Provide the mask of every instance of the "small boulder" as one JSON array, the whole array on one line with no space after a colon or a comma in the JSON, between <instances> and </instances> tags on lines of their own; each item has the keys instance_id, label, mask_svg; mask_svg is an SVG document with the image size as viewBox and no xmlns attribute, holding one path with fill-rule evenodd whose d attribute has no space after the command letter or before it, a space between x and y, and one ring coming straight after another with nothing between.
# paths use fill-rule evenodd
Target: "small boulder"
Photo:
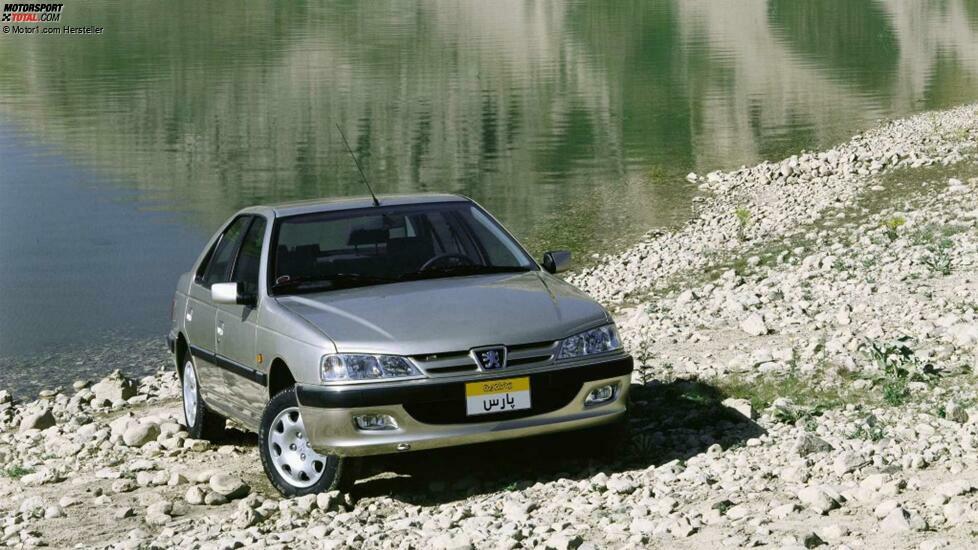
<instances>
[{"instance_id":1,"label":"small boulder","mask_svg":"<svg viewBox=\"0 0 978 550\"><path fill-rule=\"evenodd\" d=\"M842 453L837 456L833 464L833 469L836 475L841 476L845 474L859 469L871 463L871 459L865 456L847 451Z\"/></svg>"},{"instance_id":2,"label":"small boulder","mask_svg":"<svg viewBox=\"0 0 978 550\"><path fill-rule=\"evenodd\" d=\"M745 418L749 420L754 418L754 412L750 401L743 399L727 398L722 401L722 405L735 411Z\"/></svg>"},{"instance_id":3,"label":"small boulder","mask_svg":"<svg viewBox=\"0 0 978 550\"><path fill-rule=\"evenodd\" d=\"M198 486L195 485L190 487L187 491L185 495L185 499L188 504L197 505L203 504L205 495L202 489Z\"/></svg>"},{"instance_id":4,"label":"small boulder","mask_svg":"<svg viewBox=\"0 0 978 550\"><path fill-rule=\"evenodd\" d=\"M217 506L229 503L228 502L228 499L222 495L208 489L203 501L205 505L212 506Z\"/></svg>"},{"instance_id":5,"label":"small boulder","mask_svg":"<svg viewBox=\"0 0 978 550\"><path fill-rule=\"evenodd\" d=\"M629 494L635 491L635 486L633 482L627 478L622 476L616 476L610 478L607 482L606 487L610 492L618 494Z\"/></svg>"},{"instance_id":6,"label":"small boulder","mask_svg":"<svg viewBox=\"0 0 978 550\"><path fill-rule=\"evenodd\" d=\"M816 486L810 486L802 489L798 494L799 500L815 512L823 515L840 506L839 501L840 497L838 497L822 487Z\"/></svg>"},{"instance_id":7,"label":"small boulder","mask_svg":"<svg viewBox=\"0 0 978 550\"><path fill-rule=\"evenodd\" d=\"M52 427L57 423L50 407L46 407L41 410L28 413L24 415L20 425L20 431L22 432L33 429L42 430Z\"/></svg>"},{"instance_id":8,"label":"small boulder","mask_svg":"<svg viewBox=\"0 0 978 550\"><path fill-rule=\"evenodd\" d=\"M763 317L760 314L754 313L744 319L740 324L741 330L752 336L761 336L767 334L769 330Z\"/></svg>"},{"instance_id":9,"label":"small boulder","mask_svg":"<svg viewBox=\"0 0 978 550\"><path fill-rule=\"evenodd\" d=\"M149 422L145 422L132 425L127 429L123 435L123 441L127 446L134 447L141 447L152 441L156 440L160 433L160 429L157 424Z\"/></svg>"},{"instance_id":10,"label":"small boulder","mask_svg":"<svg viewBox=\"0 0 978 550\"><path fill-rule=\"evenodd\" d=\"M44 512L44 519L50 519L64 517L64 511L60 506L56 505L51 505L46 508Z\"/></svg>"},{"instance_id":11,"label":"small boulder","mask_svg":"<svg viewBox=\"0 0 978 550\"><path fill-rule=\"evenodd\" d=\"M342 497L339 491L329 491L327 492L316 494L316 500L317 508L323 512L336 511L342 506Z\"/></svg>"},{"instance_id":12,"label":"small boulder","mask_svg":"<svg viewBox=\"0 0 978 550\"><path fill-rule=\"evenodd\" d=\"M210 478L209 485L212 490L230 500L245 497L250 491L250 487L241 479L227 474L219 473Z\"/></svg>"},{"instance_id":13,"label":"small boulder","mask_svg":"<svg viewBox=\"0 0 978 550\"><path fill-rule=\"evenodd\" d=\"M125 478L114 480L111 486L112 493L127 493L132 491L136 489L136 485L131 479Z\"/></svg>"},{"instance_id":14,"label":"small boulder","mask_svg":"<svg viewBox=\"0 0 978 550\"><path fill-rule=\"evenodd\" d=\"M133 397L137 394L137 385L135 381L126 377L118 370L116 370L91 388L97 400L106 400L114 402L127 400Z\"/></svg>"},{"instance_id":15,"label":"small boulder","mask_svg":"<svg viewBox=\"0 0 978 550\"><path fill-rule=\"evenodd\" d=\"M945 405L945 418L958 423L966 423L969 419L968 411L957 402L952 400Z\"/></svg>"},{"instance_id":16,"label":"small boulder","mask_svg":"<svg viewBox=\"0 0 978 550\"><path fill-rule=\"evenodd\" d=\"M885 532L890 533L909 531L924 531L927 527L927 522L917 514L912 514L899 506L895 508L881 521L880 526Z\"/></svg>"},{"instance_id":17,"label":"small boulder","mask_svg":"<svg viewBox=\"0 0 978 550\"><path fill-rule=\"evenodd\" d=\"M828 452L834 450L833 446L824 440L813 434L807 432L796 440L792 447L792 451L802 457L821 452Z\"/></svg>"}]
</instances>

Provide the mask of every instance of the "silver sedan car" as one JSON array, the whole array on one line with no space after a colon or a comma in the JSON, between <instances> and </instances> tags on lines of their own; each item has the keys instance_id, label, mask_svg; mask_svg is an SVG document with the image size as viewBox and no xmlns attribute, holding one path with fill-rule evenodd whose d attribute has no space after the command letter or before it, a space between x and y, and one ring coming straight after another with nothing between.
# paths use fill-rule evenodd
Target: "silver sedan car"
<instances>
[{"instance_id":1,"label":"silver sedan car","mask_svg":"<svg viewBox=\"0 0 978 550\"><path fill-rule=\"evenodd\" d=\"M381 197L378 205L369 198L326 200L247 208L237 213L214 235L190 271L179 278L168 339L182 384L185 419L192 437L219 439L228 419L258 433L263 466L272 483L285 495L301 495L339 488L356 480L358 457L468 444L588 428L594 437L614 433L625 423L632 359L623 349L614 324L604 307L554 275L568 267L569 252L548 252L539 265L489 213L467 197L431 194Z\"/></svg>"}]
</instances>

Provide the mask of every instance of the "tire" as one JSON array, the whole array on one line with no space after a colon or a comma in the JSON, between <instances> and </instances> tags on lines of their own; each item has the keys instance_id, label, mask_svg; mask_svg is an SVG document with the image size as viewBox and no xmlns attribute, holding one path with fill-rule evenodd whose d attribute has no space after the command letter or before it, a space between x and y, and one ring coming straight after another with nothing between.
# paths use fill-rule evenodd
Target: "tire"
<instances>
[{"instance_id":1,"label":"tire","mask_svg":"<svg viewBox=\"0 0 978 550\"><path fill-rule=\"evenodd\" d=\"M259 433L259 446L262 463L267 476L275 488L287 498L335 490L346 490L353 486L358 472L359 461L353 458L319 454L310 447L307 438L293 387L279 393L270 400L263 411Z\"/></svg>"},{"instance_id":2,"label":"tire","mask_svg":"<svg viewBox=\"0 0 978 550\"><path fill-rule=\"evenodd\" d=\"M200 392L199 380L193 360L188 354L183 367L181 379L184 413L187 430L191 438L216 442L223 438L226 426L226 418L208 409L204 402Z\"/></svg>"}]
</instances>

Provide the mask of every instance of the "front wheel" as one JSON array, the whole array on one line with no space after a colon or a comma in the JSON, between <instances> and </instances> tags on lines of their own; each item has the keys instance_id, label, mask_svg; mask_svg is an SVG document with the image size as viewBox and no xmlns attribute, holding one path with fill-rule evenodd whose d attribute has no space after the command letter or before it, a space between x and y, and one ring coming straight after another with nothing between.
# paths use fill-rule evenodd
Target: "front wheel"
<instances>
[{"instance_id":1,"label":"front wheel","mask_svg":"<svg viewBox=\"0 0 978 550\"><path fill-rule=\"evenodd\" d=\"M286 497L291 497L349 488L355 480L357 460L316 452L310 445L298 405L294 387L277 394L271 399L263 412L259 434L260 454L265 472L272 484Z\"/></svg>"},{"instance_id":2,"label":"front wheel","mask_svg":"<svg viewBox=\"0 0 978 550\"><path fill-rule=\"evenodd\" d=\"M226 419L207 408L202 399L197 374L193 360L189 356L185 362L182 372L182 392L186 426L190 437L214 442L220 440L224 434L226 426Z\"/></svg>"}]
</instances>

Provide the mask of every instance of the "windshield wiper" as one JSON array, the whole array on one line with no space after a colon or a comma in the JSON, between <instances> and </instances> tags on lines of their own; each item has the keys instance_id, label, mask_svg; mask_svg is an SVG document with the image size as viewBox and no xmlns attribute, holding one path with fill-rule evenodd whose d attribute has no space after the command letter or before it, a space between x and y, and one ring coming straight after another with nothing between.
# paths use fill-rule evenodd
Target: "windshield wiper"
<instances>
[{"instance_id":1,"label":"windshield wiper","mask_svg":"<svg viewBox=\"0 0 978 550\"><path fill-rule=\"evenodd\" d=\"M272 290L278 292L313 292L319 290L349 288L394 282L395 280L389 278L369 275L350 273L340 273L322 277L309 277L293 278L273 284Z\"/></svg>"},{"instance_id":2,"label":"windshield wiper","mask_svg":"<svg viewBox=\"0 0 978 550\"><path fill-rule=\"evenodd\" d=\"M400 280L413 280L444 277L472 275L503 273L513 273L529 271L530 268L519 266L456 265L458 266L449 266L416 271L405 274L397 278Z\"/></svg>"}]
</instances>

